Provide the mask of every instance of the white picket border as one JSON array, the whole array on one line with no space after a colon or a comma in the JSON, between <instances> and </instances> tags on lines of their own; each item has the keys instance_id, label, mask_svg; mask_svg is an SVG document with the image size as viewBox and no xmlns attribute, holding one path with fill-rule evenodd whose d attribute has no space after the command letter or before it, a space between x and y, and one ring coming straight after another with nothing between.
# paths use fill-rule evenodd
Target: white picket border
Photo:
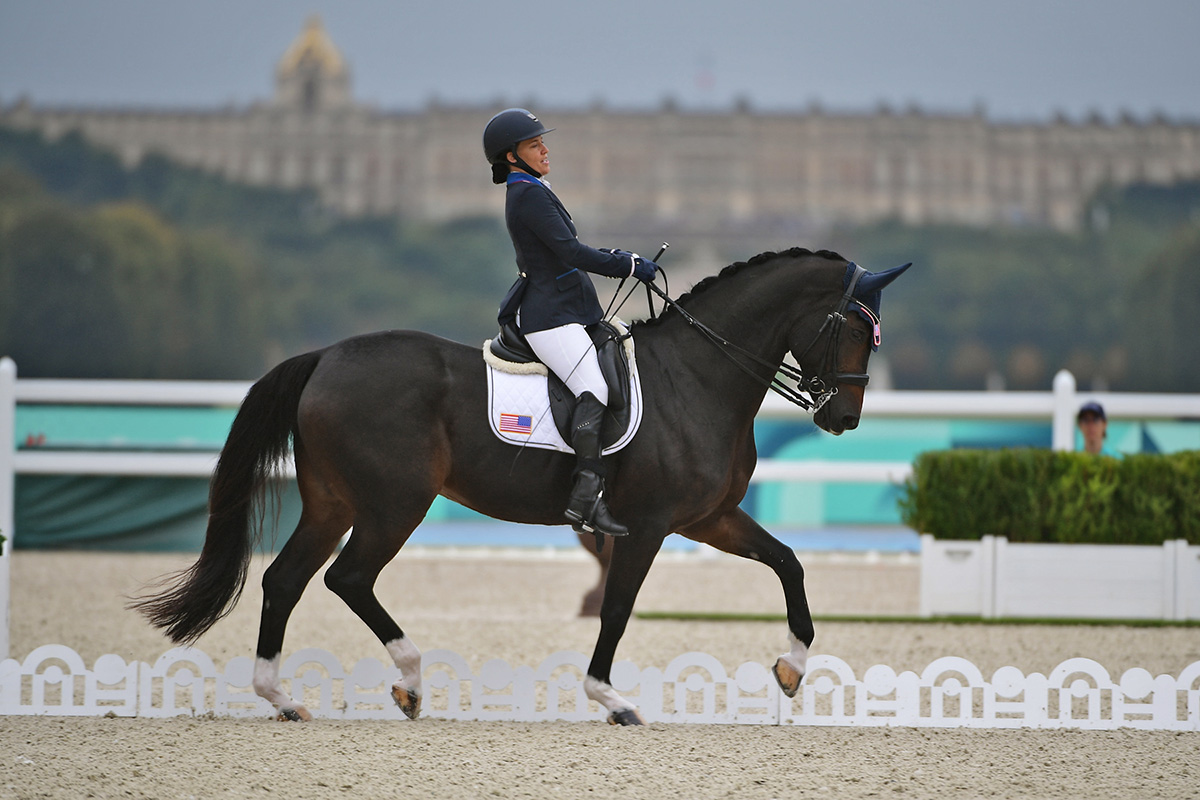
<instances>
[{"instance_id":1,"label":"white picket border","mask_svg":"<svg viewBox=\"0 0 1200 800\"><path fill-rule=\"evenodd\" d=\"M786 698L764 665L748 661L729 674L712 655L692 651L676 658L664 669L617 662L612 671L612 686L637 705L647 722L673 723L945 728L987 728L1200 730L1200 660L1173 676L1132 668L1115 680L1101 664L1086 658L1067 659L1045 675L1007 666L996 670L989 680L972 662L960 657L937 658L919 673L876 665L858 678L846 662L831 655L814 655L796 698ZM103 654L90 669L71 647L50 644L37 648L23 660L0 661L0 715L162 717L188 716L259 717L272 715L272 706L252 692L253 660L247 657L232 658L223 668L198 649L175 648L151 664ZM423 716L442 719L526 721L603 721L604 711L584 695L587 656L560 650L533 667L491 660L474 673L465 658L449 650L433 650L423 655ZM328 651L307 648L291 655L280 667L284 686L319 719L404 719L388 692L400 671L373 658L361 659L348 670Z\"/></svg>"}]
</instances>

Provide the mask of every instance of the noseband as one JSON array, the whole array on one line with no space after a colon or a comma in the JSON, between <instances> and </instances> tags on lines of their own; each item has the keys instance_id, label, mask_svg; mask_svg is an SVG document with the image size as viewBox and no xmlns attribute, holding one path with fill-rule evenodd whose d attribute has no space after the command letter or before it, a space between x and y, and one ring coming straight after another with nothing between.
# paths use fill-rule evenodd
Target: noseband
<instances>
[{"instance_id":1,"label":"noseband","mask_svg":"<svg viewBox=\"0 0 1200 800\"><path fill-rule=\"evenodd\" d=\"M870 377L864 373L845 373L836 371L836 358L847 319L845 313L853 297L853 292L866 269L855 263L854 271L836 308L829 313L809 344L796 360L801 361L825 334L825 347L820 369L817 375L806 375L802 367L794 367L786 363L773 364L729 341L698 320L664 292L649 282L645 285L679 313L693 327L718 346L720 352L751 377L785 399L814 415L838 393L838 382L866 387ZM744 359L774 371L768 381L740 359ZM781 374L797 383L794 389L781 378Z\"/></svg>"}]
</instances>

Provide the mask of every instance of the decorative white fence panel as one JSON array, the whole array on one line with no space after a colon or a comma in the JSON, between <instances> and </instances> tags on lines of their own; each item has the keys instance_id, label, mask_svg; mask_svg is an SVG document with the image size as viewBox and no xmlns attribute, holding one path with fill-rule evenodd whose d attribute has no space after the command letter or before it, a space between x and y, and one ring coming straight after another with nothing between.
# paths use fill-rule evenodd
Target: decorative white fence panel
<instances>
[{"instance_id":1,"label":"decorative white fence panel","mask_svg":"<svg viewBox=\"0 0 1200 800\"><path fill-rule=\"evenodd\" d=\"M1134 667L1115 680L1101 664L1086 658L1068 659L1044 676L1006 665L987 679L973 663L958 657L938 658L918 674L881 665L869 668L860 680L843 660L827 655L814 656L795 699L783 695L766 666L745 662L731 676L713 656L694 652L678 656L664 670L621 661L613 666L612 686L637 705L647 721L676 723L967 728L1034 728L1200 730L1200 662L1192 663L1176 677ZM0 661L0 715L169 717L178 716L260 717L272 714L271 706L252 692L253 660L238 656L221 669L200 650L176 647L150 664L104 654L89 670L77 653L64 645L45 645L21 660ZM490 660L475 674L464 658L449 650L433 650L423 655L423 716L463 720L566 721L603 721L604 711L586 698L583 687L588 657L576 652L558 651L534 668ZM295 653L280 666L284 686L319 719L405 719L388 694L399 670L372 658L360 660L348 671L327 651L309 648Z\"/></svg>"},{"instance_id":2,"label":"decorative white fence panel","mask_svg":"<svg viewBox=\"0 0 1200 800\"><path fill-rule=\"evenodd\" d=\"M1104 545L1010 542L1004 537L983 536L980 540L939 540L925 533L921 538L920 612L924 616L943 614L994 617L1061 617L1066 618L1187 620L1200 618L1200 546L1189 546L1186 540L1170 540L1160 545Z\"/></svg>"}]
</instances>

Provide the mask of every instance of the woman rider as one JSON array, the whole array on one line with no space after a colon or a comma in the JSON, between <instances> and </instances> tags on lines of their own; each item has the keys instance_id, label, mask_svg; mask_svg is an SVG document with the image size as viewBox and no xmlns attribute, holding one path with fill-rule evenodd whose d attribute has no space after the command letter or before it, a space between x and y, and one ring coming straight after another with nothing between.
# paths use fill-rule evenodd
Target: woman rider
<instances>
[{"instance_id":1,"label":"woman rider","mask_svg":"<svg viewBox=\"0 0 1200 800\"><path fill-rule=\"evenodd\" d=\"M573 487L565 514L578 530L623 537L629 530L612 518L604 498L605 469L601 459L601 425L608 402L608 389L600 368L595 348L585 326L599 322L604 315L588 272L613 277L653 281L657 267L653 262L628 252L596 250L579 242L570 214L542 178L549 173L549 157L542 136L550 131L529 110L514 108L500 112L489 121L482 136L485 154L492 167L493 183L507 185L505 221L514 246L520 276L500 306L500 325L514 322L540 360L562 380L578 399L572 421L571 444L577 455Z\"/></svg>"}]
</instances>

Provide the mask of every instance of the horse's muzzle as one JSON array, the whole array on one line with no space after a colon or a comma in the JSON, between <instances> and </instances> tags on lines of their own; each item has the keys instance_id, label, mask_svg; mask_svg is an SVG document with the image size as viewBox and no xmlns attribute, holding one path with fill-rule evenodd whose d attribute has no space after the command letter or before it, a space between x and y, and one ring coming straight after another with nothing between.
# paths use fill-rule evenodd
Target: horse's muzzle
<instances>
[{"instance_id":1,"label":"horse's muzzle","mask_svg":"<svg viewBox=\"0 0 1200 800\"><path fill-rule=\"evenodd\" d=\"M827 432L837 436L843 433L857 428L860 420L860 414L845 413L840 416L835 415L831 410L826 408L821 410L814 418L814 422L821 428Z\"/></svg>"}]
</instances>

